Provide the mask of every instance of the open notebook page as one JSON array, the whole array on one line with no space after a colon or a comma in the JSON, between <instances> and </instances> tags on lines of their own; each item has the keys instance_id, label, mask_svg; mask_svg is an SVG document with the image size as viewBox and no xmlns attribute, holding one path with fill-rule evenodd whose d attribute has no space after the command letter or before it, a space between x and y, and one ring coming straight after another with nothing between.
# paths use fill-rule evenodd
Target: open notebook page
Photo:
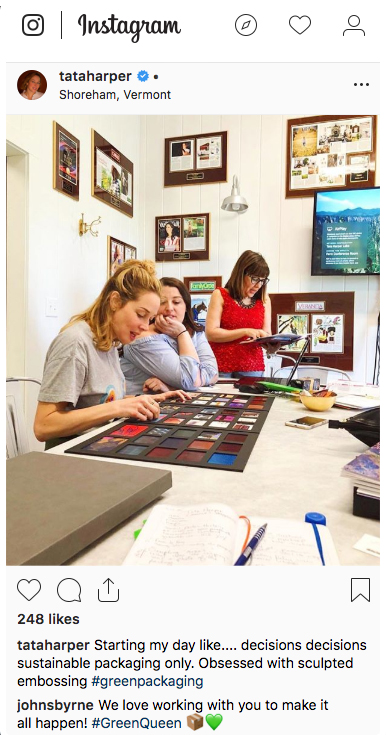
<instances>
[{"instance_id":1,"label":"open notebook page","mask_svg":"<svg viewBox=\"0 0 386 735\"><path fill-rule=\"evenodd\" d=\"M252 536L263 523L267 523L267 530L261 542L252 556L251 566L268 565L310 565L321 566L321 561L312 524L300 521L250 517ZM339 561L331 535L327 527L318 525L319 533L322 545L325 565L338 565Z\"/></svg>"},{"instance_id":2,"label":"open notebook page","mask_svg":"<svg viewBox=\"0 0 386 735\"><path fill-rule=\"evenodd\" d=\"M219 504L205 504L194 506L177 507L164 504L156 506L152 511L138 538L123 563L125 565L232 565L235 556L237 528L240 522L236 513L229 507ZM245 521L243 524L245 537Z\"/></svg>"}]
</instances>

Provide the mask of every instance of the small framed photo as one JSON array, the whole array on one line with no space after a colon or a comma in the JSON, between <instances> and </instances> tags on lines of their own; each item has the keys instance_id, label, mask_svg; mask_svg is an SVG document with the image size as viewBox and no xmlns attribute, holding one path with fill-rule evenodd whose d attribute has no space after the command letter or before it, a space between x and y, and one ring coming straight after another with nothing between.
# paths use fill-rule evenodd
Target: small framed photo
<instances>
[{"instance_id":1,"label":"small framed photo","mask_svg":"<svg viewBox=\"0 0 386 735\"><path fill-rule=\"evenodd\" d=\"M291 313L293 314L277 314L277 333L282 334L295 334L307 336L308 332L308 314ZM304 340L300 340L294 344L280 346L280 351L295 352L301 352L305 343L305 338Z\"/></svg>"},{"instance_id":2,"label":"small framed photo","mask_svg":"<svg viewBox=\"0 0 386 735\"><path fill-rule=\"evenodd\" d=\"M133 218L133 163L120 151L95 131L92 129L92 195L128 216Z\"/></svg>"},{"instance_id":3,"label":"small framed photo","mask_svg":"<svg viewBox=\"0 0 386 735\"><path fill-rule=\"evenodd\" d=\"M126 260L135 259L137 252L136 248L114 237L108 236L108 246L107 250L108 254L108 278L114 275L118 267L122 265Z\"/></svg>"},{"instance_id":4,"label":"small framed photo","mask_svg":"<svg viewBox=\"0 0 386 735\"><path fill-rule=\"evenodd\" d=\"M171 255L181 252L181 217L172 217L170 218L156 218L156 255L156 259L160 260L167 259L163 256Z\"/></svg>"},{"instance_id":5,"label":"small framed photo","mask_svg":"<svg viewBox=\"0 0 386 735\"><path fill-rule=\"evenodd\" d=\"M54 120L53 127L53 188L75 200L79 200L79 171L80 149L80 141L73 135L56 122Z\"/></svg>"},{"instance_id":6,"label":"small framed photo","mask_svg":"<svg viewBox=\"0 0 386 735\"><path fill-rule=\"evenodd\" d=\"M178 140L172 140L169 147L169 172L192 170L194 167L195 143L194 138L182 138Z\"/></svg>"},{"instance_id":7,"label":"small framed photo","mask_svg":"<svg viewBox=\"0 0 386 735\"><path fill-rule=\"evenodd\" d=\"M190 214L174 215L167 217L156 217L155 228L155 239L156 243L155 252L155 260L160 261L187 260L209 260L209 230L210 216L208 212L203 214Z\"/></svg>"},{"instance_id":8,"label":"small framed photo","mask_svg":"<svg viewBox=\"0 0 386 735\"><path fill-rule=\"evenodd\" d=\"M169 138L165 140L164 187L224 182L227 181L227 131L221 131L212 133L199 134Z\"/></svg>"},{"instance_id":9,"label":"small framed photo","mask_svg":"<svg viewBox=\"0 0 386 735\"><path fill-rule=\"evenodd\" d=\"M194 320L200 324L204 326L206 322L206 318L208 310L211 294L199 294L191 294L191 303L193 315Z\"/></svg>"}]
</instances>

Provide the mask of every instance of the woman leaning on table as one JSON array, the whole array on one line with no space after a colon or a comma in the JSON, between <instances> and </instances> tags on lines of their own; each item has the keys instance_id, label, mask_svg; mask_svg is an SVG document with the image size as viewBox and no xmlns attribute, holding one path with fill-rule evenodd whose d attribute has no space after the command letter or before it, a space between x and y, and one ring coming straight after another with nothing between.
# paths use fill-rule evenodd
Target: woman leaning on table
<instances>
[{"instance_id":1,"label":"woman leaning on table","mask_svg":"<svg viewBox=\"0 0 386 735\"><path fill-rule=\"evenodd\" d=\"M220 376L235 377L240 375L261 376L264 372L264 360L262 348L254 343L255 339L271 335L271 305L267 290L269 268L263 256L248 249L238 259L224 288L219 288L214 291L210 301L206 322L206 334L217 360Z\"/></svg>"},{"instance_id":2,"label":"woman leaning on table","mask_svg":"<svg viewBox=\"0 0 386 735\"><path fill-rule=\"evenodd\" d=\"M213 385L218 379L217 364L202 327L195 322L192 311L190 294L182 281L174 278L162 278L160 282L161 286L161 302L157 316L153 324L136 339L134 343L124 347L120 365L126 378L126 387L129 392L146 391L164 391L170 388L182 388L186 390L195 390L199 387Z\"/></svg>"},{"instance_id":3,"label":"woman leaning on table","mask_svg":"<svg viewBox=\"0 0 386 735\"><path fill-rule=\"evenodd\" d=\"M34 425L35 434L38 440L49 442L51 446L59 443L57 438L68 439L112 419L127 418L150 420L159 416L159 402L172 395L179 397L183 402L188 396L182 391L174 391L153 395L125 396L125 381L120 365L117 346L132 343L143 331L147 330L151 319L157 314L160 303L160 284L156 277L154 264L149 261L132 260L122 264L107 282L95 302L85 311L73 317L51 344L47 354Z\"/></svg>"}]
</instances>

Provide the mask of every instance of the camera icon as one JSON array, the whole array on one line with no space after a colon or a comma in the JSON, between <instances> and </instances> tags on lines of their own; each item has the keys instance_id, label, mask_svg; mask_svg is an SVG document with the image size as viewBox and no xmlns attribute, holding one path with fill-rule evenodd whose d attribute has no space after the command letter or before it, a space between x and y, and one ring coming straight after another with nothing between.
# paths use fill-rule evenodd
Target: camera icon
<instances>
[{"instance_id":1,"label":"camera icon","mask_svg":"<svg viewBox=\"0 0 386 735\"><path fill-rule=\"evenodd\" d=\"M29 36L41 36L44 32L44 17L39 14L28 14L23 16L22 21L22 31L24 35Z\"/></svg>"}]
</instances>

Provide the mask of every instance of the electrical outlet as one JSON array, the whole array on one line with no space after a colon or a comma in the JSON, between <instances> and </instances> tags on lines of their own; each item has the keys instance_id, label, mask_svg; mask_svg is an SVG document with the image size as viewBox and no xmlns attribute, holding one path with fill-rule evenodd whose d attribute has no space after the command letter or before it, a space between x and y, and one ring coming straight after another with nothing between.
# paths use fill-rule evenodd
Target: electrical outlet
<instances>
[{"instance_id":1,"label":"electrical outlet","mask_svg":"<svg viewBox=\"0 0 386 735\"><path fill-rule=\"evenodd\" d=\"M46 301L46 316L49 317L57 317L58 315L58 299L56 298L47 298Z\"/></svg>"}]
</instances>

